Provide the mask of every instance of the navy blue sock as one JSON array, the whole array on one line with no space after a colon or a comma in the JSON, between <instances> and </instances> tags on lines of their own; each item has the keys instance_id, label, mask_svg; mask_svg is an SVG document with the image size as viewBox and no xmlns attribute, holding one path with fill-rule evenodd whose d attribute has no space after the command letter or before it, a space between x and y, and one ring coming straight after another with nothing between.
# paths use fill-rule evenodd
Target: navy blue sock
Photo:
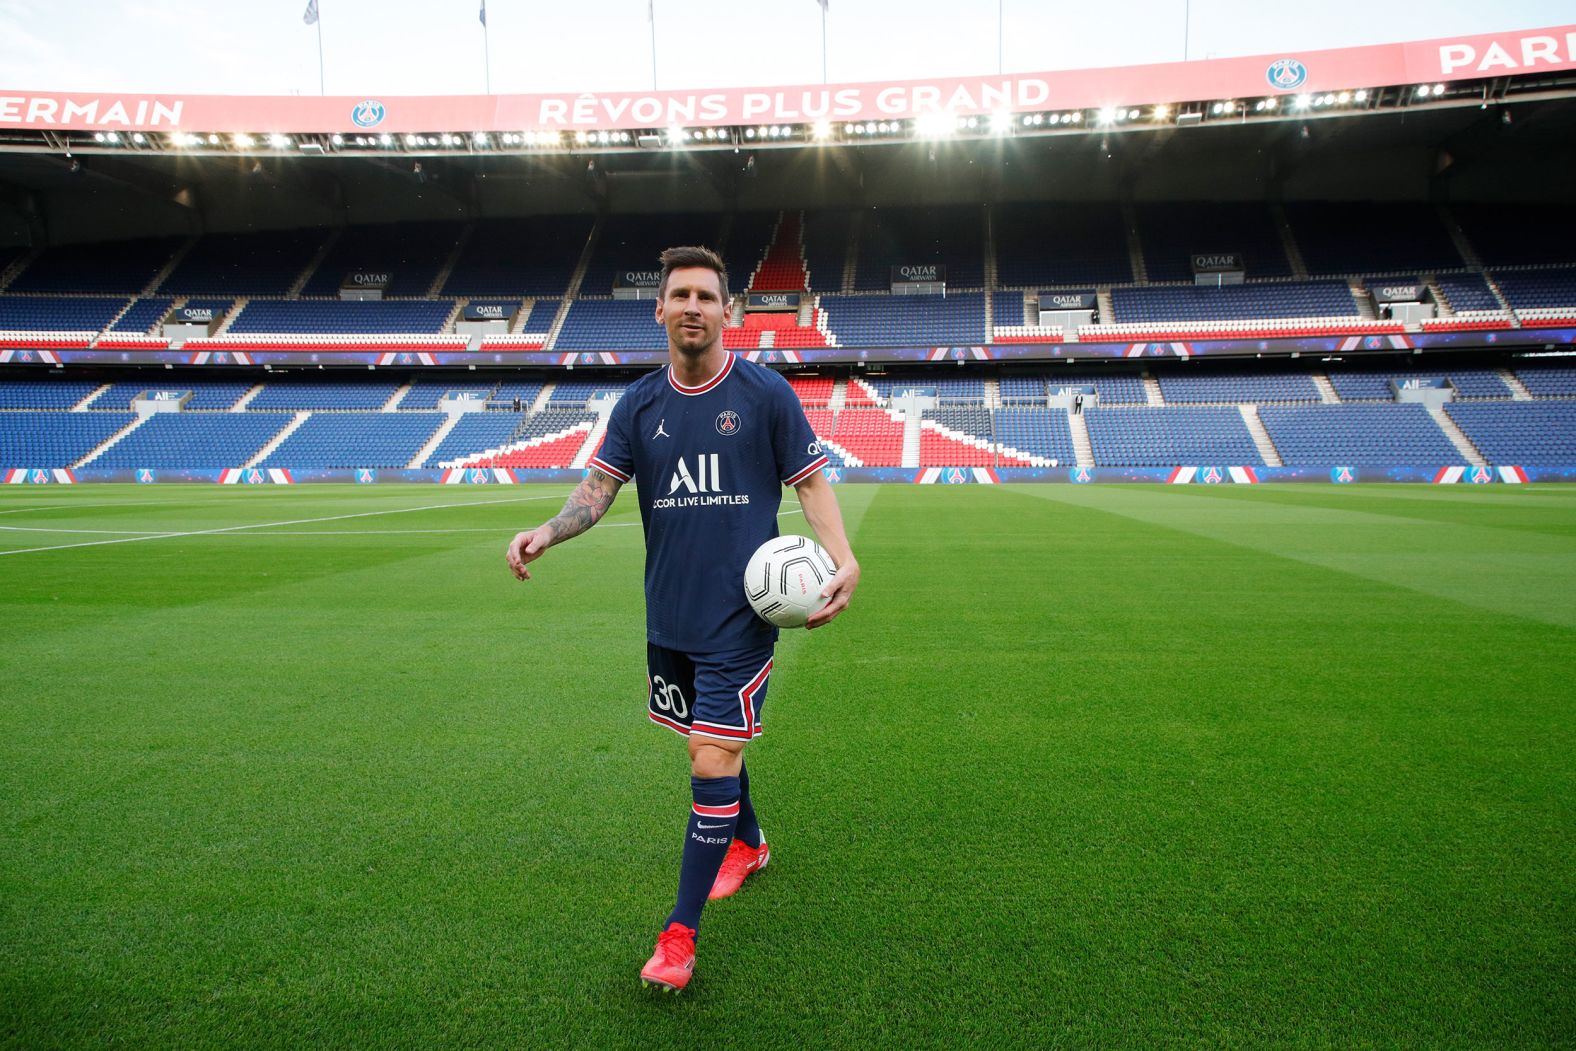
<instances>
[{"instance_id":1,"label":"navy blue sock","mask_svg":"<svg viewBox=\"0 0 1576 1051\"><path fill-rule=\"evenodd\" d=\"M732 839L739 813L740 779L735 776L714 778L691 777L693 805L686 829L676 906L665 923L670 924L676 922L698 930L701 913Z\"/></svg>"},{"instance_id":2,"label":"navy blue sock","mask_svg":"<svg viewBox=\"0 0 1576 1051\"><path fill-rule=\"evenodd\" d=\"M752 848L758 848L762 840L761 830L751 802L747 769L742 763L739 777L740 787L740 809L734 837Z\"/></svg>"}]
</instances>

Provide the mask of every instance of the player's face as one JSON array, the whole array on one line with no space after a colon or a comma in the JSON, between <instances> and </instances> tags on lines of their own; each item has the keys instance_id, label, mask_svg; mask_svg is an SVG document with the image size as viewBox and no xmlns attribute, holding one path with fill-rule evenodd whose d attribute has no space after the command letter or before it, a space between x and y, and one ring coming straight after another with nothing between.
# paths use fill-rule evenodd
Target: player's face
<instances>
[{"instance_id":1,"label":"player's face","mask_svg":"<svg viewBox=\"0 0 1576 1051\"><path fill-rule=\"evenodd\" d=\"M682 353L696 355L705 354L720 338L721 328L731 314L731 305L722 302L719 275L705 267L677 268L670 272L664 295L657 303L656 318L666 328L670 346Z\"/></svg>"}]
</instances>

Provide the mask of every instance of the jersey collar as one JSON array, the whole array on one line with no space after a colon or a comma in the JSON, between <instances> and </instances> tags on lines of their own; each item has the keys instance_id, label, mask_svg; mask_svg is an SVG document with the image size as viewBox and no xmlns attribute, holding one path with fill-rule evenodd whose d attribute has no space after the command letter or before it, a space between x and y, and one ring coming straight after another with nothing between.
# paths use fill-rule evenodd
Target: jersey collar
<instances>
[{"instance_id":1,"label":"jersey collar","mask_svg":"<svg viewBox=\"0 0 1576 1051\"><path fill-rule=\"evenodd\" d=\"M691 387L686 386L677 381L670 364L667 370L669 383L677 392L689 396L701 395L717 387L730 373L734 365L735 355L731 352L726 352L726 359L723 366L716 375L697 386Z\"/></svg>"}]
</instances>

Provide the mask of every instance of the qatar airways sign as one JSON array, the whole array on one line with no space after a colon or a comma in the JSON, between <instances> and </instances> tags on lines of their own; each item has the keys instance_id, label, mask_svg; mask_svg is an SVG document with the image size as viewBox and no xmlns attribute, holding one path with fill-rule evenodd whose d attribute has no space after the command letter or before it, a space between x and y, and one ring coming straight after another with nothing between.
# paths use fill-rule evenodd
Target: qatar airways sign
<instances>
[{"instance_id":1,"label":"qatar airways sign","mask_svg":"<svg viewBox=\"0 0 1576 1051\"><path fill-rule=\"evenodd\" d=\"M652 128L909 119L932 113L972 115L1251 97L1267 93L1314 92L1576 70L1576 25L1405 43L1121 67L996 76L718 90L480 96L332 97L170 96L61 92L0 92L0 129L183 130L194 132L401 134L453 130L495 132Z\"/></svg>"}]
</instances>

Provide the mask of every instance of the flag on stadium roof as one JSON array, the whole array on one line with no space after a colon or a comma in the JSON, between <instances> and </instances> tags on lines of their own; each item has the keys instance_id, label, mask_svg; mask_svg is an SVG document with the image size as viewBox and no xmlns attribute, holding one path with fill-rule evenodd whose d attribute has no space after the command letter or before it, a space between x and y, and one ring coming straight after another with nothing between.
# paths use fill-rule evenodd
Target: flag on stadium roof
<instances>
[{"instance_id":1,"label":"flag on stadium roof","mask_svg":"<svg viewBox=\"0 0 1576 1051\"><path fill-rule=\"evenodd\" d=\"M479 18L481 25L485 28L487 25L487 17L485 0L481 0L479 14Z\"/></svg>"},{"instance_id":2,"label":"flag on stadium roof","mask_svg":"<svg viewBox=\"0 0 1576 1051\"><path fill-rule=\"evenodd\" d=\"M303 15L303 22L307 25L315 25L319 20L319 15L318 0L309 0Z\"/></svg>"}]
</instances>

